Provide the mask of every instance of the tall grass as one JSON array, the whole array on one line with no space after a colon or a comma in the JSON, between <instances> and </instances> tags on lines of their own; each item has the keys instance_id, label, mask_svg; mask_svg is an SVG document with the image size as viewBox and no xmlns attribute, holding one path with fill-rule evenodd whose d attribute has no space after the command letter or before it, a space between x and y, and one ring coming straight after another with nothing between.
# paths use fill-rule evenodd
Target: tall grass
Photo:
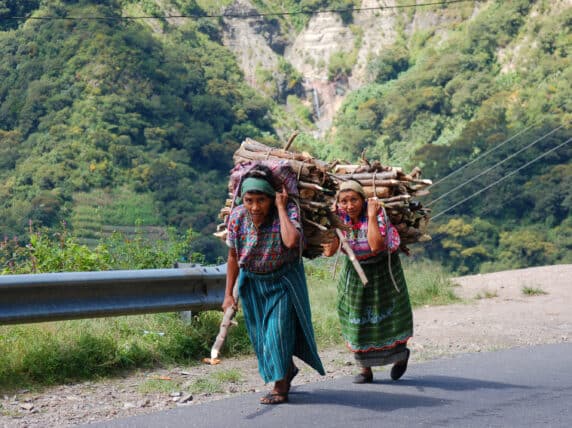
<instances>
[{"instance_id":1,"label":"tall grass","mask_svg":"<svg viewBox=\"0 0 572 428\"><path fill-rule=\"evenodd\" d=\"M126 370L164 366L176 364L191 365L198 364L203 357L209 356L213 340L218 332L221 315L216 312L206 312L195 317L191 324L186 323L175 313L68 321L17 326L0 326L0 392L24 387L29 388L116 375ZM242 321L239 317L239 327L235 328L226 340L224 356L249 354L251 347Z\"/></svg>"},{"instance_id":2,"label":"tall grass","mask_svg":"<svg viewBox=\"0 0 572 428\"><path fill-rule=\"evenodd\" d=\"M218 331L222 312L213 311L197 314L189 325L177 313L173 313L80 320L13 326L0 326L0 392L23 388L32 388L74 381L112 376L127 370L149 367L198 364L203 358L210 355L210 349ZM320 348L342 344L336 305L337 278L333 278L334 262L332 258L307 261L306 268L313 320L317 341ZM412 305L443 304L455 301L452 285L443 269L436 264L423 261L404 263ZM252 353L241 311L237 318L238 326L231 329L222 352L222 358ZM42 245L35 244L35 265L49 269L47 261L41 259L42 255L55 257L48 241L42 241ZM89 259L88 250L82 246L82 252L60 236L53 244L61 253L62 247L74 252L81 259L82 254ZM156 259L160 266L164 263L165 256L139 246L137 250L149 258L149 267L153 267L152 259ZM114 258L104 257L107 264ZM83 266L93 268L91 263ZM79 260L77 266L82 266Z\"/></svg>"},{"instance_id":3,"label":"tall grass","mask_svg":"<svg viewBox=\"0 0 572 428\"><path fill-rule=\"evenodd\" d=\"M337 279L333 277L334 262L333 258L329 259L322 258L306 262L305 267L307 277L313 323L317 341L319 346L322 347L342 343L340 327L337 312Z\"/></svg>"},{"instance_id":4,"label":"tall grass","mask_svg":"<svg viewBox=\"0 0 572 428\"><path fill-rule=\"evenodd\" d=\"M451 281L449 273L438 263L427 260L410 261L402 256L403 265L408 287L411 303L414 308L427 305L444 305L456 302L461 300L454 293L455 284Z\"/></svg>"}]
</instances>

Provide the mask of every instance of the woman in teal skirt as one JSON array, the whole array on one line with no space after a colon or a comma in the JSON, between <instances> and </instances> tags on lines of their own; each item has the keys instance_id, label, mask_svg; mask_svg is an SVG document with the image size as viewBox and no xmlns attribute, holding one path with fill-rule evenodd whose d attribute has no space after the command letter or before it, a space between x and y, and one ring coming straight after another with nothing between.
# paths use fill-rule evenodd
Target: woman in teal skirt
<instances>
[{"instance_id":1,"label":"woman in teal skirt","mask_svg":"<svg viewBox=\"0 0 572 428\"><path fill-rule=\"evenodd\" d=\"M412 313L406 283L397 250L400 244L399 234L389 221L381 204L376 198L367 198L364 189L358 182L350 180L341 184L337 199L337 213L348 228L344 233L346 241L353 251L369 282L364 286L350 260L346 256L338 285L338 312L343 336L349 349L353 353L356 363L360 368L360 373L355 376L354 383L369 383L373 381L372 367L393 363L391 378L396 381L406 372L410 352L406 345L413 333ZM339 246L339 240L335 239L331 244L324 245L324 255L329 256L334 254Z\"/></svg>"},{"instance_id":2,"label":"woman in teal skirt","mask_svg":"<svg viewBox=\"0 0 572 428\"><path fill-rule=\"evenodd\" d=\"M259 167L248 174L241 185L242 204L235 207L230 214L227 229L228 260L226 290L223 309L238 305L231 294L236 282L248 333L258 360L259 372L265 383L274 382L273 390L261 398L261 404L279 404L287 401L291 383L298 370L293 361L293 356L297 356L321 374L325 374L321 361L318 355L313 331L307 285L301 255L300 246L303 241L300 214L296 205L289 200L285 188L280 192L276 192L270 183L269 170Z\"/></svg>"}]
</instances>

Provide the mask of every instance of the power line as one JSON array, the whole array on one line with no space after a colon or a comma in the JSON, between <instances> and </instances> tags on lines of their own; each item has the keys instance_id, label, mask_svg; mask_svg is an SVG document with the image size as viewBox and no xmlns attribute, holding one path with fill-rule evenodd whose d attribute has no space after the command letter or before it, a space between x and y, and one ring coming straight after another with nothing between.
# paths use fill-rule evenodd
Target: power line
<instances>
[{"instance_id":1,"label":"power line","mask_svg":"<svg viewBox=\"0 0 572 428\"><path fill-rule=\"evenodd\" d=\"M444 177L434 182L429 188L433 187L448 179L452 176L474 163L496 150L500 148L520 135L526 132L533 127L537 125L543 121L543 119L539 119L539 120L528 126L514 135L505 140L496 146L488 150L480 155L476 158L463 165L457 169L453 171ZM543 84L550 76L546 76L538 85ZM567 103L565 102L557 106L558 109L562 107ZM563 45L564 48L568 45ZM572 45L572 43L569 44Z\"/></svg>"},{"instance_id":2,"label":"power line","mask_svg":"<svg viewBox=\"0 0 572 428\"><path fill-rule=\"evenodd\" d=\"M476 196L503 181L526 167L542 158L552 152L567 144L572 141L572 138L570 138L557 146L543 153L515 170L511 171L510 173L480 190L465 198L459 202L453 205L433 216L431 216L432 220L433 220Z\"/></svg>"},{"instance_id":3,"label":"power line","mask_svg":"<svg viewBox=\"0 0 572 428\"><path fill-rule=\"evenodd\" d=\"M283 16L308 15L315 15L329 13L365 12L370 11L396 9L417 8L429 6L440 6L458 3L475 2L475 0L451 0L447 1L431 2L419 4L411 4L384 6L381 5L373 7L361 8L347 8L318 10L314 11L307 10L288 12L270 12L264 13L260 12L209 14L202 14L198 13L175 15L152 15L130 16L110 16L106 17L100 16L70 16L66 17L50 16L0 16L0 20L101 20L131 20L162 19L189 18L193 19L206 18L239 18L237 19L262 17Z\"/></svg>"},{"instance_id":4,"label":"power line","mask_svg":"<svg viewBox=\"0 0 572 428\"><path fill-rule=\"evenodd\" d=\"M442 178L433 183L430 187L433 187L448 179L465 168L476 162L487 155L498 149L538 124L543 120L541 119L525 128L496 146L483 153L476 158L460 167Z\"/></svg>"},{"instance_id":5,"label":"power line","mask_svg":"<svg viewBox=\"0 0 572 428\"><path fill-rule=\"evenodd\" d=\"M427 204L425 206L430 206L436 202L440 200L451 193L461 188L470 183L476 179L489 172L493 169L511 159L525 150L531 147L540 141L567 125L569 123L565 123L552 130L540 137L535 140L531 143L514 153L508 157L496 163L496 164L466 181L460 184Z\"/></svg>"}]
</instances>

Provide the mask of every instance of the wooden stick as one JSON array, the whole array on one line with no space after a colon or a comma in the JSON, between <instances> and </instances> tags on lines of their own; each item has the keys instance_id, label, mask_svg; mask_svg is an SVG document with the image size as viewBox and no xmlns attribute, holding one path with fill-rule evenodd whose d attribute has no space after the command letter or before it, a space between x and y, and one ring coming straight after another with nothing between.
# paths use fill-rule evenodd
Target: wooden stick
<instances>
[{"instance_id":1,"label":"wooden stick","mask_svg":"<svg viewBox=\"0 0 572 428\"><path fill-rule=\"evenodd\" d=\"M230 306L225 310L218 334L212 347L211 350L210 364L218 364L220 351L223 345L227 335L229 327L234 324L233 320L237 312L234 306ZM236 282L233 287L233 297L237 305L238 303L238 286Z\"/></svg>"},{"instance_id":2,"label":"wooden stick","mask_svg":"<svg viewBox=\"0 0 572 428\"><path fill-rule=\"evenodd\" d=\"M355 269L363 284L365 287L368 283L368 280L352 249L351 248L342 232L336 228L336 233L340 241L341 246L342 246Z\"/></svg>"},{"instance_id":3,"label":"wooden stick","mask_svg":"<svg viewBox=\"0 0 572 428\"><path fill-rule=\"evenodd\" d=\"M392 197L384 198L380 200L384 203L388 203L402 201L406 201L410 199L411 199L411 195L407 194L403 194L405 195L400 195Z\"/></svg>"},{"instance_id":4,"label":"wooden stick","mask_svg":"<svg viewBox=\"0 0 572 428\"><path fill-rule=\"evenodd\" d=\"M374 176L374 172L362 172L364 173L350 174L343 174L339 173L331 174L335 177L339 179L346 180L352 179L360 181L363 185L362 180L373 180ZM382 180L397 179L398 174L394 171L385 171L383 172L375 173L376 180Z\"/></svg>"},{"instance_id":5,"label":"wooden stick","mask_svg":"<svg viewBox=\"0 0 572 428\"><path fill-rule=\"evenodd\" d=\"M327 231L328 229L328 228L320 224L306 218L304 218L303 221L314 226L320 230L323 231Z\"/></svg>"},{"instance_id":6,"label":"wooden stick","mask_svg":"<svg viewBox=\"0 0 572 428\"><path fill-rule=\"evenodd\" d=\"M235 164L241 161L262 161L270 159L272 157L268 157L265 152L253 152L239 149L234 153L233 160ZM295 172L299 171L302 176L311 176L311 170L317 166L312 163L298 161L292 159L288 159L288 161L292 167ZM282 158L283 161L287 159Z\"/></svg>"},{"instance_id":7,"label":"wooden stick","mask_svg":"<svg viewBox=\"0 0 572 428\"><path fill-rule=\"evenodd\" d=\"M286 151L289 150L290 147L296 137L298 136L299 132L297 131L295 131L290 137L288 140L287 144L284 146L284 150Z\"/></svg>"}]
</instances>

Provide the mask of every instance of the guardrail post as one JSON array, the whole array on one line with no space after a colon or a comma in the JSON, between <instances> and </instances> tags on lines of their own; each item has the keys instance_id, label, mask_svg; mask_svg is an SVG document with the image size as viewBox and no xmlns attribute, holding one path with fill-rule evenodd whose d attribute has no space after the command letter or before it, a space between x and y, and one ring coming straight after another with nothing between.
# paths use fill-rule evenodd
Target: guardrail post
<instances>
[{"instance_id":1,"label":"guardrail post","mask_svg":"<svg viewBox=\"0 0 572 428\"><path fill-rule=\"evenodd\" d=\"M193 312L190 310L186 311L183 311L179 312L179 314L184 323L188 325L192 324ZM196 264L192 263L186 263L176 262L174 265L175 268L191 268L197 266Z\"/></svg>"}]
</instances>

